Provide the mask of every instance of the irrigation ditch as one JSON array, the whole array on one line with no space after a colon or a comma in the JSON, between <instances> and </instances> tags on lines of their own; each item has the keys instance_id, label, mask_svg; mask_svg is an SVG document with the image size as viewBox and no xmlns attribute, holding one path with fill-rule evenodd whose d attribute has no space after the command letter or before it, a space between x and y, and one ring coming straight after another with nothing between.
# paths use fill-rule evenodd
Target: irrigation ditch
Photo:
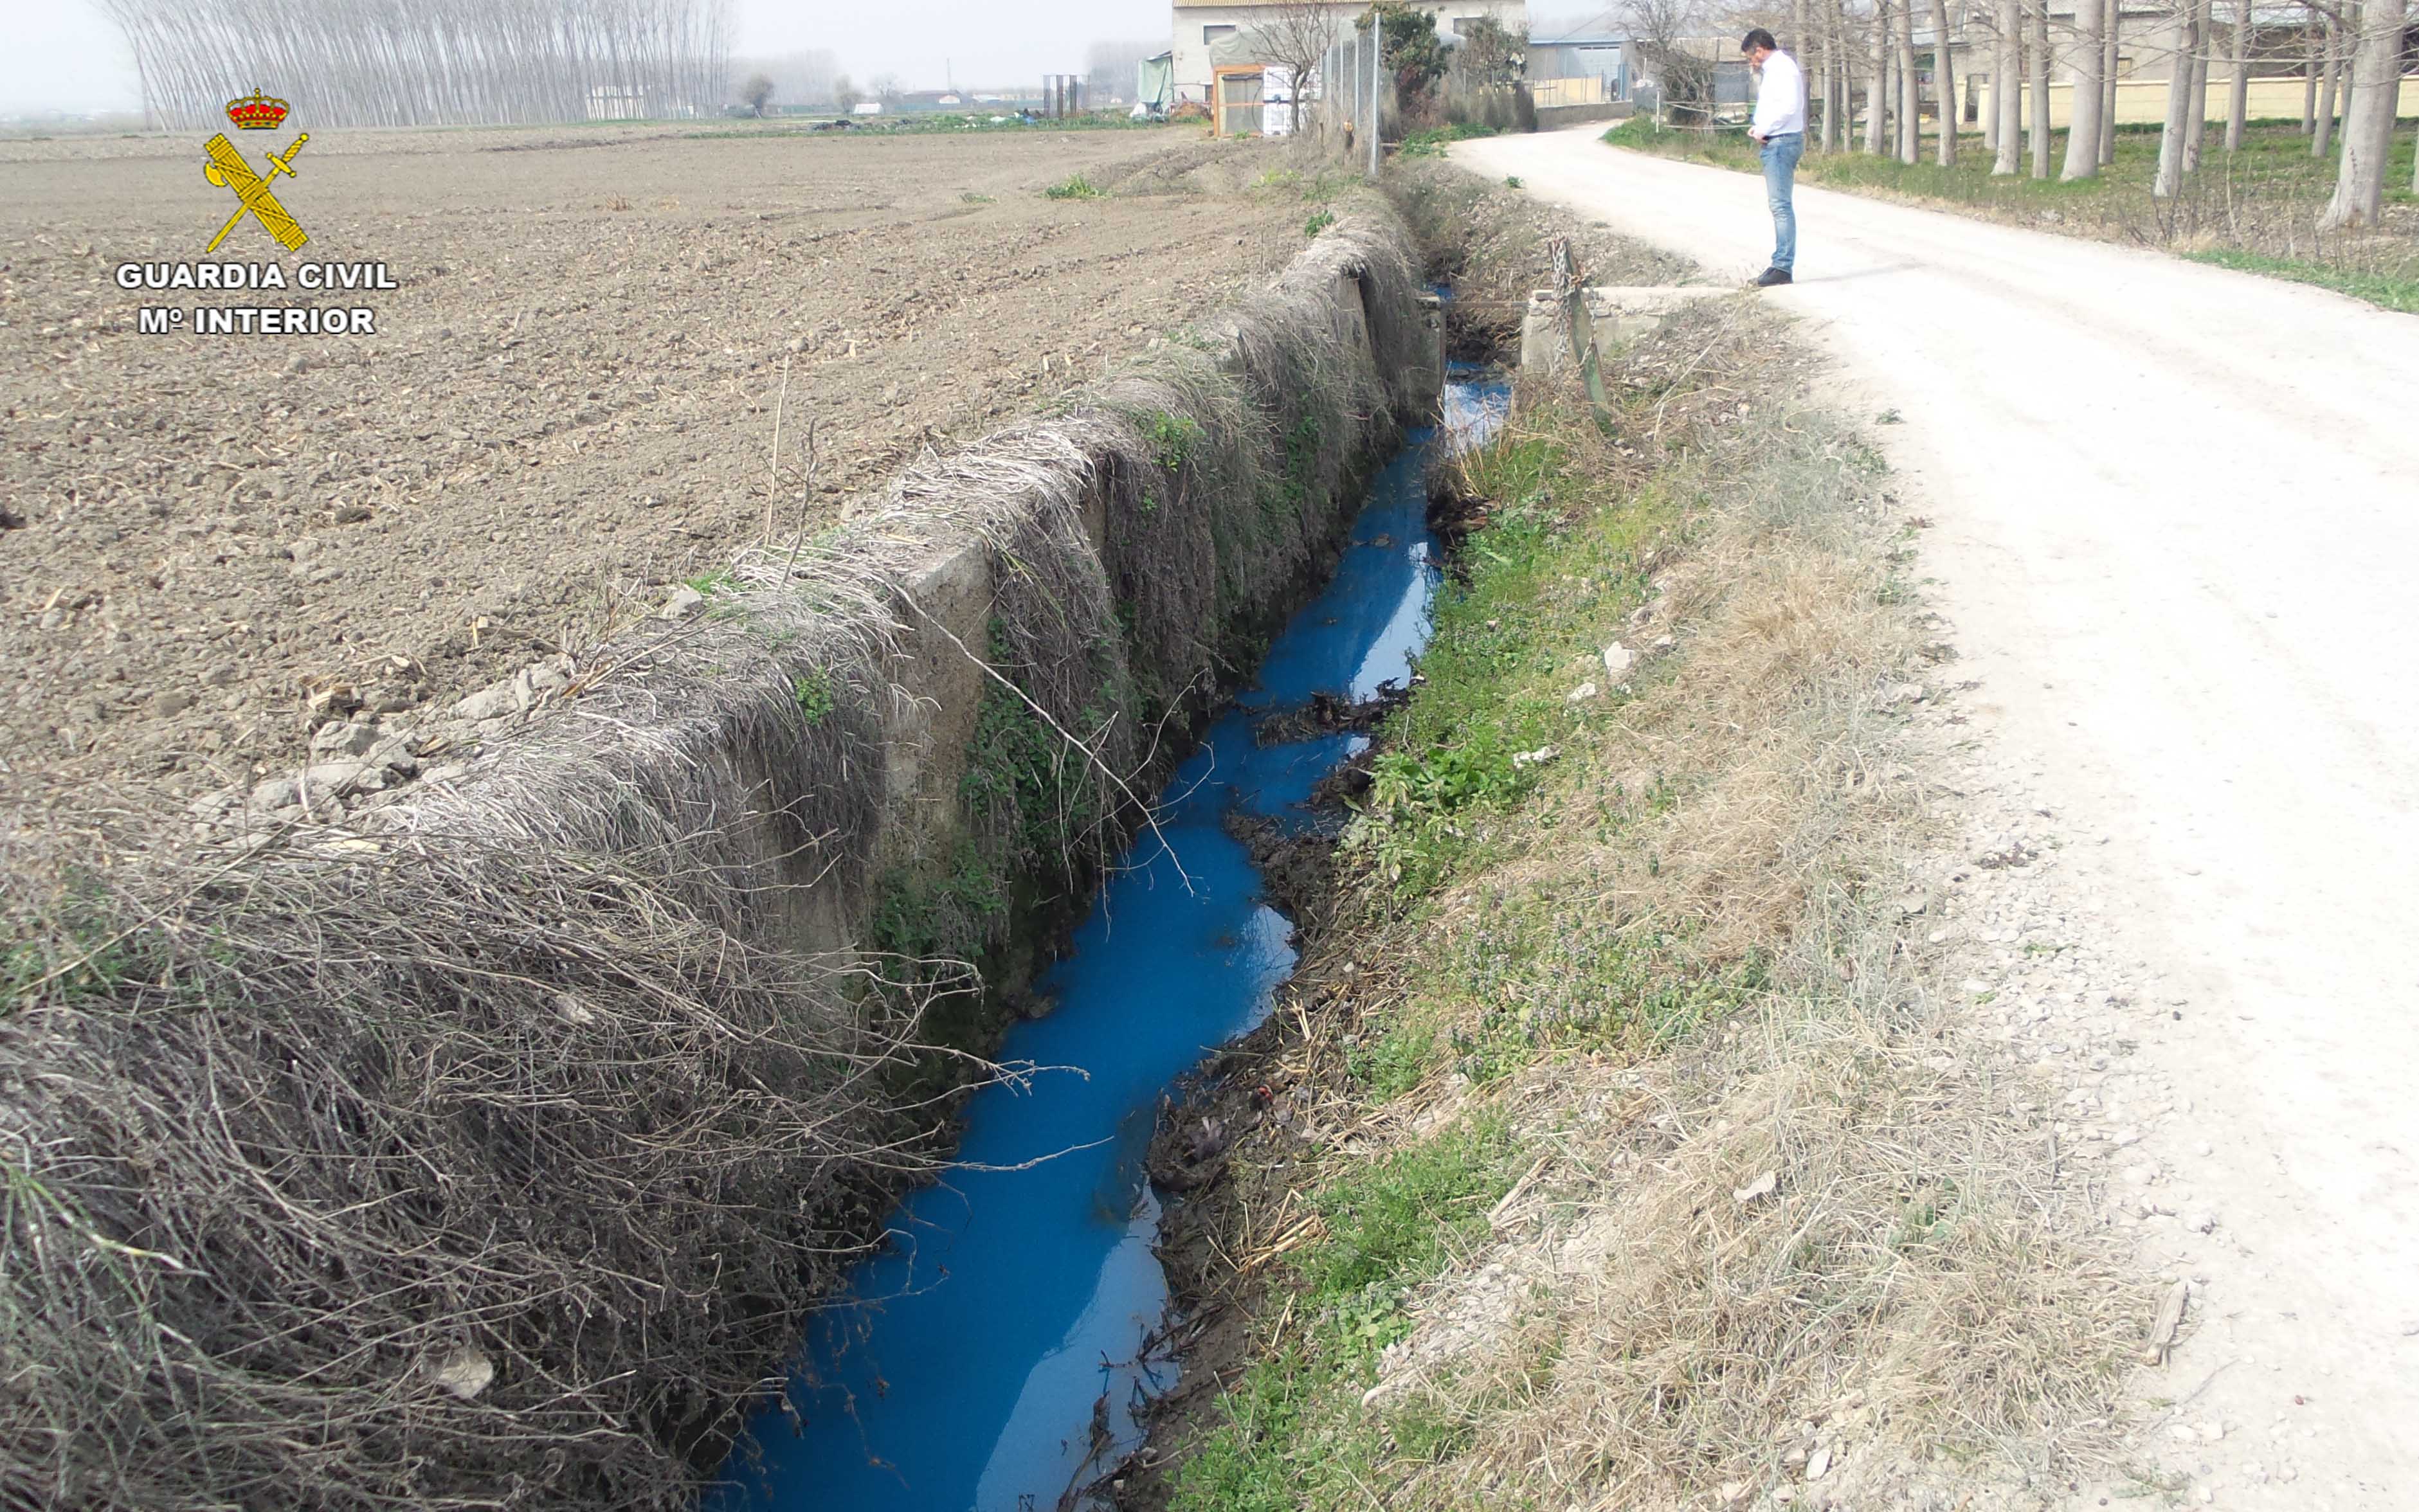
<instances>
[{"instance_id":1,"label":"irrigation ditch","mask_svg":"<svg viewBox=\"0 0 2419 1512\"><path fill-rule=\"evenodd\" d=\"M1548 384L1437 491L1407 439L1474 393L1447 384L1444 359L1509 355L1555 237L1607 284L1669 284L1687 269L1436 163L1398 162L1265 292L1035 419L909 470L849 527L743 552L694 607L559 668L510 739L346 820L185 842L130 832L75 855L14 856L0 985L0 1498L12 1508L732 1507L833 1496L951 1458L941 1505L1071 1498L1195 1509L1483 1504L2040 1507L2078 1465L2107 1464L2111 1394L2143 1299L2037 1153L2042 1110L1969 1033L1894 897L1930 841L1898 699L1932 651L1898 572L1908 525L1854 430L1807 402L1818 369L1731 300L1700 304L1606 375L1612 416ZM1441 551L1460 551L1434 644L1404 694ZM1364 824L1338 863L1336 796L1357 789Z\"/></svg>"},{"instance_id":2,"label":"irrigation ditch","mask_svg":"<svg viewBox=\"0 0 2419 1512\"><path fill-rule=\"evenodd\" d=\"M939 1170L965 1099L1049 1074L986 1056L1125 841L1284 619L1327 578L1369 480L1441 401L1442 324L1410 232L1384 201L1362 196L1265 292L1041 417L901 476L876 512L830 534L744 552L695 616L610 642L547 695L537 720L457 774L335 827L303 824L203 847L137 837L54 864L40 897L13 904L0 1029L0 1501L34 1507L689 1506L824 1299L879 1240L895 1199Z\"/></svg>"}]
</instances>

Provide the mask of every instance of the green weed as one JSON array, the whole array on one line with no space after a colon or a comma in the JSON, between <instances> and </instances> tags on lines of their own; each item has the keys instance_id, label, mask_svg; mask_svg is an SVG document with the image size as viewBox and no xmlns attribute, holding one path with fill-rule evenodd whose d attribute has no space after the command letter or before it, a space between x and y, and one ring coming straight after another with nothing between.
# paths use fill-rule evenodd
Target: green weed
<instances>
[{"instance_id":1,"label":"green weed","mask_svg":"<svg viewBox=\"0 0 2419 1512\"><path fill-rule=\"evenodd\" d=\"M1173 1505L1180 1512L1279 1512L1359 1504L1379 1466L1407 1449L1432 1454L1453 1441L1453 1428L1417 1412L1383 1421L1359 1408L1359 1389L1374 1379L1380 1352L1410 1331L1408 1302L1415 1290L1485 1233L1488 1210L1511 1185L1521 1152L1507 1127L1488 1123L1454 1129L1369 1165L1344 1169L1317 1198L1328 1231L1294 1266L1302 1331L1256 1362L1221 1400L1224 1420L1179 1474Z\"/></svg>"},{"instance_id":2,"label":"green weed","mask_svg":"<svg viewBox=\"0 0 2419 1512\"><path fill-rule=\"evenodd\" d=\"M1085 176L1079 173L1057 184L1050 186L1043 191L1044 197L1054 200L1090 200L1104 197L1104 191L1092 185Z\"/></svg>"},{"instance_id":3,"label":"green weed","mask_svg":"<svg viewBox=\"0 0 2419 1512\"><path fill-rule=\"evenodd\" d=\"M1495 129L1474 123L1461 123L1408 133L1400 145L1398 156L1404 160L1443 156L1447 147L1453 143L1500 134Z\"/></svg>"},{"instance_id":4,"label":"green weed","mask_svg":"<svg viewBox=\"0 0 2419 1512\"><path fill-rule=\"evenodd\" d=\"M1646 589L1638 550L1675 515L1672 504L1653 489L1617 500L1551 435L1526 430L1503 435L1462 458L1463 481L1480 496L1499 501L1487 527L1464 543L1467 581L1439 596L1436 634L1421 664L1423 686L1391 724L1364 806L1345 838L1348 848L1371 854L1379 875L1407 895L1423 893L1466 860L1489 817L1507 811L1538 784L1543 767L1515 761L1518 754L1552 748L1574 716L1563 670L1596 650Z\"/></svg>"},{"instance_id":5,"label":"green weed","mask_svg":"<svg viewBox=\"0 0 2419 1512\"><path fill-rule=\"evenodd\" d=\"M828 672L818 667L800 674L792 680L793 701L810 726L820 726L836 707L834 688Z\"/></svg>"},{"instance_id":6,"label":"green weed","mask_svg":"<svg viewBox=\"0 0 2419 1512\"><path fill-rule=\"evenodd\" d=\"M1002 881L972 840L962 840L952 852L947 868L932 876L901 868L886 874L878 883L871 933L877 948L913 961L971 960L980 954L994 922L1005 915L1009 903Z\"/></svg>"},{"instance_id":7,"label":"green weed","mask_svg":"<svg viewBox=\"0 0 2419 1512\"><path fill-rule=\"evenodd\" d=\"M1314 238L1334 224L1337 218L1332 210L1321 206L1305 221L1304 233L1306 237Z\"/></svg>"},{"instance_id":8,"label":"green weed","mask_svg":"<svg viewBox=\"0 0 2419 1512\"><path fill-rule=\"evenodd\" d=\"M1154 411L1144 421L1145 434L1151 444L1155 460L1161 467L1172 475L1185 466L1203 434L1202 424L1191 418L1165 411Z\"/></svg>"}]
</instances>

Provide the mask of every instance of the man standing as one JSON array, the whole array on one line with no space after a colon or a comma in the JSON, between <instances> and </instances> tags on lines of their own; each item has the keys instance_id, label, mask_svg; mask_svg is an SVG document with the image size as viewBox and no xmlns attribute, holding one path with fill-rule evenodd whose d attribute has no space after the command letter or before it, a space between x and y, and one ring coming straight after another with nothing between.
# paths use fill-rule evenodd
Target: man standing
<instances>
[{"instance_id":1,"label":"man standing","mask_svg":"<svg viewBox=\"0 0 2419 1512\"><path fill-rule=\"evenodd\" d=\"M1807 102L1803 71L1795 58L1780 50L1771 31L1758 27L1747 33L1740 49L1761 79L1749 130L1750 136L1760 144L1769 205L1775 226L1776 245L1770 266L1753 282L1757 288L1792 283L1797 233L1793 200L1795 172L1803 154Z\"/></svg>"}]
</instances>

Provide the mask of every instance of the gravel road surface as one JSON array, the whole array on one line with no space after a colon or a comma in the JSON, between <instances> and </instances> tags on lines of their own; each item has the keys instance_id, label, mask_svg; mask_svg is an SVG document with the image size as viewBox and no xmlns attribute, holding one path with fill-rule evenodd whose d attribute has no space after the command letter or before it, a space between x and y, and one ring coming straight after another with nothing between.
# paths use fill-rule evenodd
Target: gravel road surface
<instances>
[{"instance_id":1,"label":"gravel road surface","mask_svg":"<svg viewBox=\"0 0 2419 1512\"><path fill-rule=\"evenodd\" d=\"M1910 510L1932 517L1920 568L1962 660L1944 671L1973 680L1974 730L2067 835L2066 883L2103 904L2094 942L2161 995L2127 1009L2126 1071L2173 1091L2121 1153L2111 1219L2140 1225L2146 1263L2197 1282L2187 1345L2138 1384L2147 1409L2145 1460L2190 1477L2195 1505L2356 1509L2409 1507L2419 1492L2419 684L2410 655L2419 637L2418 320L2303 287L2199 267L2153 252L2003 227L1835 192L1800 188L1799 283L1765 297L1836 357L1842 398L1874 420ZM1617 151L1580 131L1462 143L1456 160L1745 281L1763 266L1772 238L1761 184L1749 176Z\"/></svg>"}]
</instances>

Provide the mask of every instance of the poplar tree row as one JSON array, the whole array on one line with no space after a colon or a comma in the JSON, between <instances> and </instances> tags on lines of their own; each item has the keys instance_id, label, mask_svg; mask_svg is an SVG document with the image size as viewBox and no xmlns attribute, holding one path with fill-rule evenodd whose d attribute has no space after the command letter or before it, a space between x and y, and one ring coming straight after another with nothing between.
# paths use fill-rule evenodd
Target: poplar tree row
<instances>
[{"instance_id":1,"label":"poplar tree row","mask_svg":"<svg viewBox=\"0 0 2419 1512\"><path fill-rule=\"evenodd\" d=\"M1991 97L1978 115L1995 173L2064 177L2089 177L2114 160L2114 123L2119 52L2119 0L2076 0L2053 27L2052 0L1791 0L1786 19L1776 16L1808 68L1812 144L1830 150L1857 148L1915 164L1923 155L1922 99L1926 91L1915 34L1918 25L1930 34L1930 90L1940 102L1939 121L1955 122L1964 112L1946 38L1973 40L1970 55L1987 67ZM2379 216L2408 41L2409 0L2304 0L2303 25L2260 13L2255 0L2164 0L2135 36L2142 10L2126 13L2125 51L2147 53L2166 65L2165 115L2153 195L2171 198L2199 164L2211 62L2223 62L2230 74L2224 146L2231 153L2243 140L2247 86L2256 69L2275 77L2299 61L2306 87L2302 118L2315 156L2339 155L2336 191L2320 218L2324 226L2373 225ZM2054 73L2072 85L2063 162L2053 165L2049 100ZM1954 130L1934 131L1938 163L1951 165L1959 148ZM1681 0L1632 0L1633 16L1676 8ZM1772 16L1775 0L1760 0L1750 11ZM1862 142L1850 128L1862 103Z\"/></svg>"},{"instance_id":2,"label":"poplar tree row","mask_svg":"<svg viewBox=\"0 0 2419 1512\"><path fill-rule=\"evenodd\" d=\"M577 120L599 116L714 115L729 97L731 0L98 0L102 10L123 29L134 55L146 112L157 126L177 130L223 127L225 102L254 88L292 102L294 126L440 126Z\"/></svg>"}]
</instances>

